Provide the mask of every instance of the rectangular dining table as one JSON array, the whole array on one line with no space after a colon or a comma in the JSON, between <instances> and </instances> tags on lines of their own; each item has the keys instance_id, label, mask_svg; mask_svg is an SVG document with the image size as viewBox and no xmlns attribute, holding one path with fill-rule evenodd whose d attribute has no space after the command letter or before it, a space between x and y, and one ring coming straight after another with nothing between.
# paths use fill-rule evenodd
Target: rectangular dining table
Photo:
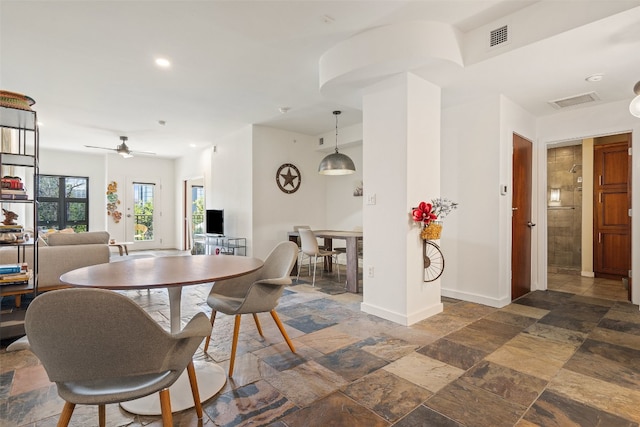
<instances>
[{"instance_id":1,"label":"rectangular dining table","mask_svg":"<svg viewBox=\"0 0 640 427\"><path fill-rule=\"evenodd\" d=\"M347 274L346 287L347 291L354 293L358 293L358 241L363 239L363 235L362 231L323 230L313 230L316 237L324 239L324 245L327 250L331 250L333 246L333 239L340 239L346 241L346 249L347 261L346 268ZM290 241L296 242L299 236L299 232L295 231L289 231L288 236ZM296 274L297 264L291 274ZM331 269L330 263L327 269Z\"/></svg>"}]
</instances>

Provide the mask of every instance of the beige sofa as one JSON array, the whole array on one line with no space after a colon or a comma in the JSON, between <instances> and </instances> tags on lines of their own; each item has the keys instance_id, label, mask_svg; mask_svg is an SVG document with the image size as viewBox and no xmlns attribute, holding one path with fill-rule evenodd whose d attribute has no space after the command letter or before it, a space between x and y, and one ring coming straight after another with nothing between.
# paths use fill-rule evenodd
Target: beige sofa
<instances>
[{"instance_id":1,"label":"beige sofa","mask_svg":"<svg viewBox=\"0 0 640 427\"><path fill-rule=\"evenodd\" d=\"M109 240L109 233L105 231L98 231L94 232L74 233L51 233L40 244L38 250L38 291L44 291L67 287L58 280L62 274L75 269L87 266L109 262L110 253L108 244ZM16 263L17 259L17 249L6 247L0 249L0 264ZM30 267L33 265L33 248L26 248L26 260Z\"/></svg>"}]
</instances>

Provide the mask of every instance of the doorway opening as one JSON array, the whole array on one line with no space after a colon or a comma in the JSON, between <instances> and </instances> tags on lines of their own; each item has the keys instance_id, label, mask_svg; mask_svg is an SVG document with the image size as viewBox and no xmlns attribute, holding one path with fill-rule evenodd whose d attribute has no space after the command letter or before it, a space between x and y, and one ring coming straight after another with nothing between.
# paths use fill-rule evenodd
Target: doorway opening
<instances>
[{"instance_id":1,"label":"doorway opening","mask_svg":"<svg viewBox=\"0 0 640 427\"><path fill-rule=\"evenodd\" d=\"M631 268L630 219L627 214L630 205L630 190L631 184L630 161L625 143L630 147L630 134L619 134L547 145L546 209L547 214L547 288L562 291L614 300L627 301L631 300L631 284L626 272ZM602 167L614 171L616 185L612 198L618 203L614 208L602 205L607 199L603 186ZM616 154L604 158L598 153L613 143L625 145L617 150ZM618 276L600 273L603 268L610 268L610 262L621 271ZM614 254L612 259L603 258L603 254ZM603 241L609 245L604 252L602 247ZM613 238L607 238L606 232L612 232ZM621 262L625 267L620 270Z\"/></svg>"}]
</instances>

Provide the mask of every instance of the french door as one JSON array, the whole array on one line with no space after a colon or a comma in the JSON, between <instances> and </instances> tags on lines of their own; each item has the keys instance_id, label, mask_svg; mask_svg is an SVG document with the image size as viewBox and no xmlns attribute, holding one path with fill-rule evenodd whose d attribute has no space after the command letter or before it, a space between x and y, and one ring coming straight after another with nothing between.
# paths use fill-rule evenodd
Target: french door
<instances>
[{"instance_id":1,"label":"french door","mask_svg":"<svg viewBox=\"0 0 640 427\"><path fill-rule=\"evenodd\" d=\"M128 192L127 190L126 235L126 240L134 243L133 250L139 250L160 248L162 244L162 239L159 227L159 219L161 215L159 208L161 205L159 201L160 197L160 187L159 183L153 180L132 180L127 183Z\"/></svg>"}]
</instances>

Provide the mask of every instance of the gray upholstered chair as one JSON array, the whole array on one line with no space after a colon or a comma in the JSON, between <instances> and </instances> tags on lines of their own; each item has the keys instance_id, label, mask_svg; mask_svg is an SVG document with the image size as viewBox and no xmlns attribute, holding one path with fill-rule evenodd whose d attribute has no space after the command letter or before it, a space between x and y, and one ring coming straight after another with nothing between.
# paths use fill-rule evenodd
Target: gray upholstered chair
<instances>
[{"instance_id":1,"label":"gray upholstered chair","mask_svg":"<svg viewBox=\"0 0 640 427\"><path fill-rule=\"evenodd\" d=\"M211 320L211 329L213 326L217 312L235 316L235 320L229 369L229 377L233 375L234 366L241 316L243 314L252 314L260 335L263 336L257 313L269 312L292 352L295 353L295 349L284 328L275 310L285 286L291 284L290 274L297 257L298 247L294 242L286 241L278 244L267 257L262 268L252 273L238 277L214 282L206 303L212 308ZM207 352L211 337L207 337L205 342L204 351Z\"/></svg>"},{"instance_id":2,"label":"gray upholstered chair","mask_svg":"<svg viewBox=\"0 0 640 427\"><path fill-rule=\"evenodd\" d=\"M299 232L301 240L301 253L303 259L306 255L309 259L309 274L311 274L311 259L313 256L313 273L312 286L315 286L315 282L317 262L318 257L329 258L333 261L335 257L337 261L338 252L331 250L331 251L319 248L315 234L311 230L301 229ZM297 281L299 281L300 272L303 262L301 261L298 267ZM336 268L338 277L338 281L340 281L340 273L339 266L336 265Z\"/></svg>"},{"instance_id":3,"label":"gray upholstered chair","mask_svg":"<svg viewBox=\"0 0 640 427\"><path fill-rule=\"evenodd\" d=\"M77 404L99 405L99 426L105 426L105 405L132 400L159 392L164 426L173 426L168 386L172 385L186 368L188 373L198 418L202 418L202 411L192 358L199 345L210 330L209 322L204 313L197 313L180 333L173 335L163 329L137 304L125 296L115 292L97 289L66 289L44 293L34 299L26 311L25 326L31 349L40 360L50 380L56 383L59 396L66 401L57 426L67 426Z\"/></svg>"}]
</instances>

